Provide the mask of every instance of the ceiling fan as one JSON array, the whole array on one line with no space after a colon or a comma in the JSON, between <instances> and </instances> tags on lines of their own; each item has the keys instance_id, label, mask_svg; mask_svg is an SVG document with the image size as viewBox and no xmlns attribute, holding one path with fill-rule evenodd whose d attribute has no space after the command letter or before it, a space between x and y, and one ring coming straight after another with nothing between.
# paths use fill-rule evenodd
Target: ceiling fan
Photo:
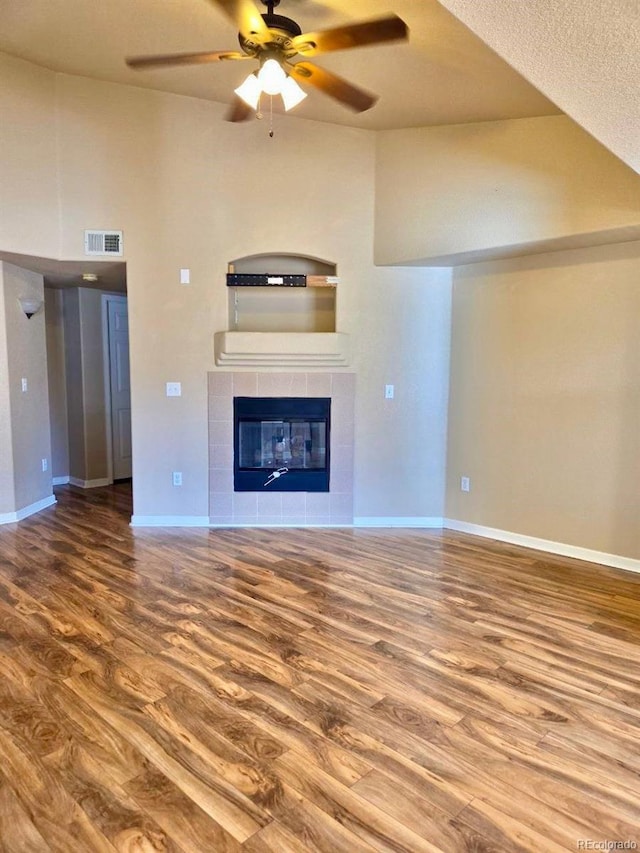
<instances>
[{"instance_id":1,"label":"ceiling fan","mask_svg":"<svg viewBox=\"0 0 640 853\"><path fill-rule=\"evenodd\" d=\"M226 120L237 122L247 120L259 106L261 94L281 95L285 110L289 110L306 97L304 90L296 83L296 79L303 81L357 112L365 111L375 104L377 97L331 72L305 60L319 54L408 38L408 26L396 15L304 34L296 21L273 12L281 0L262 0L268 11L261 14L252 0L210 0L238 25L241 51L216 51L133 57L126 59L128 67L139 69L253 59L259 61L259 70L252 72L236 90L236 97Z\"/></svg>"}]
</instances>

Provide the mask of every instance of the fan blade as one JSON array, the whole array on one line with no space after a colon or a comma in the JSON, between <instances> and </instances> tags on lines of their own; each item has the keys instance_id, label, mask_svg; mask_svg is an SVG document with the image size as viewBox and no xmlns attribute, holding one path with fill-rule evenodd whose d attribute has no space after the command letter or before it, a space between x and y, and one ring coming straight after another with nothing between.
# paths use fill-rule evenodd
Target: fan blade
<instances>
[{"instance_id":1,"label":"fan blade","mask_svg":"<svg viewBox=\"0 0 640 853\"><path fill-rule=\"evenodd\" d=\"M242 99L236 96L225 118L226 121L233 122L241 122L250 118L255 114L251 107L246 104Z\"/></svg>"},{"instance_id":2,"label":"fan blade","mask_svg":"<svg viewBox=\"0 0 640 853\"><path fill-rule=\"evenodd\" d=\"M305 33L292 39L292 47L305 56L312 56L322 53L369 45L408 38L409 30L404 21L394 14L383 18L359 23L322 31Z\"/></svg>"},{"instance_id":3,"label":"fan blade","mask_svg":"<svg viewBox=\"0 0 640 853\"><path fill-rule=\"evenodd\" d=\"M319 89L331 97L339 101L357 112L366 111L376 103L378 96L369 93L355 86L344 79L324 69L307 62L299 62L295 64L286 63L291 74Z\"/></svg>"},{"instance_id":4,"label":"fan blade","mask_svg":"<svg viewBox=\"0 0 640 853\"><path fill-rule=\"evenodd\" d=\"M234 51L214 51L212 52L204 52L147 56L127 58L125 63L130 67L135 69L181 65L185 65L209 63L227 60L239 60L253 58L247 54Z\"/></svg>"},{"instance_id":5,"label":"fan blade","mask_svg":"<svg viewBox=\"0 0 640 853\"><path fill-rule=\"evenodd\" d=\"M209 0L218 7L236 24L243 39L252 43L261 44L271 41L269 30L257 8L251 0Z\"/></svg>"}]
</instances>

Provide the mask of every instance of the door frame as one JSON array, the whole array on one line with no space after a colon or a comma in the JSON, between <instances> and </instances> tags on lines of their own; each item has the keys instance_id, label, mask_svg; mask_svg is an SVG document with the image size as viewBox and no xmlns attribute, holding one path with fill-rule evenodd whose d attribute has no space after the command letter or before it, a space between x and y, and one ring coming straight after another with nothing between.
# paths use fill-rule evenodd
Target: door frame
<instances>
[{"instance_id":1,"label":"door frame","mask_svg":"<svg viewBox=\"0 0 640 853\"><path fill-rule=\"evenodd\" d=\"M107 294L103 293L101 297L103 353L103 366L105 409L105 426L107 461L107 476L109 484L113 484L113 452L111 374L109 336L109 302L129 305L127 295L117 294Z\"/></svg>"}]
</instances>

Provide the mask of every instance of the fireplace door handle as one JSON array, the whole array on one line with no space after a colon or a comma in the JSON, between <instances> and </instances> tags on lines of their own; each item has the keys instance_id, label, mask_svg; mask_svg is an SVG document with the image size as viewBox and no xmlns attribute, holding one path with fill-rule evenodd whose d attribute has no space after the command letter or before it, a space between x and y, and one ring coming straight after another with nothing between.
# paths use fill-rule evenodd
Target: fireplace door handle
<instances>
[{"instance_id":1,"label":"fireplace door handle","mask_svg":"<svg viewBox=\"0 0 640 853\"><path fill-rule=\"evenodd\" d=\"M274 471L273 470L264 484L265 487L281 476L287 473L290 470L286 467L282 467Z\"/></svg>"}]
</instances>

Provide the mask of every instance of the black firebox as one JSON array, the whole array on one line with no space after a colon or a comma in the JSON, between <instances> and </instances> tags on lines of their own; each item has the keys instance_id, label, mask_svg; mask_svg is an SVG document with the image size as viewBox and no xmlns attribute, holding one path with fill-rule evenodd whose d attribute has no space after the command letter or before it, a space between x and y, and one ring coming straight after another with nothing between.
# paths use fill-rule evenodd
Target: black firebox
<instances>
[{"instance_id":1,"label":"black firebox","mask_svg":"<svg viewBox=\"0 0 640 853\"><path fill-rule=\"evenodd\" d=\"M328 492L330 469L330 398L266 397L234 397L234 491L285 491Z\"/></svg>"}]
</instances>

